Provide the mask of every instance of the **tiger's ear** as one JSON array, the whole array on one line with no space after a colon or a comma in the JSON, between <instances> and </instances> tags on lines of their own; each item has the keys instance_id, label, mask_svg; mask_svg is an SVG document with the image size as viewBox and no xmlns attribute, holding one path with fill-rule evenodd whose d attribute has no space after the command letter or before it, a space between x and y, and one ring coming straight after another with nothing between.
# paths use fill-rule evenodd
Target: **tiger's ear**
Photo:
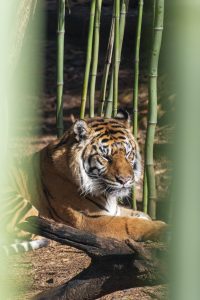
<instances>
[{"instance_id":1,"label":"tiger's ear","mask_svg":"<svg viewBox=\"0 0 200 300\"><path fill-rule=\"evenodd\" d=\"M88 137L89 131L89 129L86 122L83 120L77 120L74 124L74 128L73 128L75 136L75 139L78 141L84 140Z\"/></svg>"},{"instance_id":2,"label":"tiger's ear","mask_svg":"<svg viewBox=\"0 0 200 300\"><path fill-rule=\"evenodd\" d=\"M115 118L116 119L123 122L124 124L125 122L125 125L129 127L130 125L130 117L129 113L125 110L121 109L119 109L117 114Z\"/></svg>"}]
</instances>

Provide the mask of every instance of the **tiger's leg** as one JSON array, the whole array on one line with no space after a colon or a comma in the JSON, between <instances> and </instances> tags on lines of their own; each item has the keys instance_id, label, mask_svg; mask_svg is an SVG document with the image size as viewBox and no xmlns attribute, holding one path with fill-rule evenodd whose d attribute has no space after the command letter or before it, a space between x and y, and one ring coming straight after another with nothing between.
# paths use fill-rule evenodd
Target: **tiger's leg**
<instances>
[{"instance_id":1,"label":"tiger's leg","mask_svg":"<svg viewBox=\"0 0 200 300\"><path fill-rule=\"evenodd\" d=\"M117 206L119 207L120 216L125 216L130 217L141 218L149 220L151 220L151 217L147 214L143 212L139 211L135 211L131 209L126 208L121 206Z\"/></svg>"},{"instance_id":2,"label":"tiger's leg","mask_svg":"<svg viewBox=\"0 0 200 300\"><path fill-rule=\"evenodd\" d=\"M24 221L27 217L32 216L36 216L38 215L38 211L32 206L30 202L26 200L26 199L16 192L12 190L13 191L6 192L3 193L3 197L1 199L1 209L0 222L1 228L5 228L4 229L7 233L15 238L24 239L29 239L33 237L35 235L23 231L17 227L18 224Z\"/></svg>"},{"instance_id":3,"label":"tiger's leg","mask_svg":"<svg viewBox=\"0 0 200 300\"><path fill-rule=\"evenodd\" d=\"M167 229L167 225L163 222L159 221L155 221L139 218L114 216L116 217L108 216L90 217L72 209L68 209L68 217L70 220L72 226L78 229L84 230L102 237L106 237L115 238L119 240L124 240L130 238L136 241L154 240L158 240L163 238Z\"/></svg>"}]
</instances>

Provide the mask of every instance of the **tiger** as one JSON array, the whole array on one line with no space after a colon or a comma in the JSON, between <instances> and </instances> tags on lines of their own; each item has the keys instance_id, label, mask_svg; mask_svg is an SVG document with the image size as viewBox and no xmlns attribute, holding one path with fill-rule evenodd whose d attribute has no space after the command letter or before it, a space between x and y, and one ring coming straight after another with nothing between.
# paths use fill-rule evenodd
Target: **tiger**
<instances>
[{"instance_id":1,"label":"tiger","mask_svg":"<svg viewBox=\"0 0 200 300\"><path fill-rule=\"evenodd\" d=\"M158 220L153 220L145 213L126 208L118 204L118 198L128 197L132 188L139 182L141 174L141 157L138 144L131 131L130 118L128 112L120 110L115 118L106 118L98 117L76 120L66 132L61 137L56 139L41 150L18 161L16 165L12 166L12 171L10 175L10 188L9 197L5 204L7 210L1 218L8 232L18 237L23 236L32 238L31 234L19 229L18 224L24 221L28 216L41 216L102 237L112 238L122 241L130 238L136 241L155 240L160 239L166 231L167 224Z\"/></svg>"}]
</instances>

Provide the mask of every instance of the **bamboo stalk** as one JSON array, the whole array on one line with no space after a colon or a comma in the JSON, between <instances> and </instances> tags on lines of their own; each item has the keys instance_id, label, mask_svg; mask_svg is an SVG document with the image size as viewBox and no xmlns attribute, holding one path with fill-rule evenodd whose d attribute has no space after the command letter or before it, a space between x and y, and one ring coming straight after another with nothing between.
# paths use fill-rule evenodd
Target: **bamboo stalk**
<instances>
[{"instance_id":1,"label":"bamboo stalk","mask_svg":"<svg viewBox=\"0 0 200 300\"><path fill-rule=\"evenodd\" d=\"M106 107L105 116L106 118L110 118L112 116L113 104L113 73L112 71L111 75L109 87L109 92L108 97L106 101Z\"/></svg>"},{"instance_id":2,"label":"bamboo stalk","mask_svg":"<svg viewBox=\"0 0 200 300\"><path fill-rule=\"evenodd\" d=\"M91 5L90 14L89 29L88 33L87 50L86 62L84 80L82 93L81 102L80 118L84 118L85 113L85 109L86 105L88 88L89 77L90 67L91 65L92 49L93 40L94 26L95 10L96 6L96 0L92 0Z\"/></svg>"},{"instance_id":3,"label":"bamboo stalk","mask_svg":"<svg viewBox=\"0 0 200 300\"><path fill-rule=\"evenodd\" d=\"M106 92L108 77L111 64L112 60L113 49L114 43L114 29L115 19L113 14L111 25L109 38L105 62L103 73L101 89L100 94L100 102L99 106L98 113L100 116L103 116L104 107L106 96ZM112 109L111 110L112 112Z\"/></svg>"},{"instance_id":4,"label":"bamboo stalk","mask_svg":"<svg viewBox=\"0 0 200 300\"><path fill-rule=\"evenodd\" d=\"M102 4L102 0L96 0L95 18L94 31L93 51L93 58L91 70L91 75L90 73L91 79L90 85L89 104L89 113L90 117L94 117L94 107L95 95L95 91L97 72L98 61L99 47L99 40L100 22L101 8Z\"/></svg>"},{"instance_id":5,"label":"bamboo stalk","mask_svg":"<svg viewBox=\"0 0 200 300\"><path fill-rule=\"evenodd\" d=\"M118 101L118 84L119 66L119 27L120 9L120 0L115 0L115 31L114 50L114 61L113 80L113 115L114 117L117 113Z\"/></svg>"},{"instance_id":6,"label":"bamboo stalk","mask_svg":"<svg viewBox=\"0 0 200 300\"><path fill-rule=\"evenodd\" d=\"M143 184L143 212L148 213L148 191L147 182L147 178L145 170L144 169L144 173L143 177L144 175Z\"/></svg>"},{"instance_id":7,"label":"bamboo stalk","mask_svg":"<svg viewBox=\"0 0 200 300\"><path fill-rule=\"evenodd\" d=\"M140 50L141 30L142 26L143 6L143 0L139 0L138 20L137 25L136 41L135 58L135 62L134 81L134 88L133 107L133 134L136 140L137 140L138 130L138 93L139 73L139 68ZM133 189L132 198L132 205L134 210L137 210L136 193L135 189Z\"/></svg>"},{"instance_id":8,"label":"bamboo stalk","mask_svg":"<svg viewBox=\"0 0 200 300\"><path fill-rule=\"evenodd\" d=\"M14 72L20 55L28 25L32 17L34 16L37 3L37 0L22 0L17 2L19 3L16 13L17 14L16 23L13 29L11 30L12 38L11 40L12 42L10 49L9 62L9 69L13 71L10 72L13 73Z\"/></svg>"},{"instance_id":9,"label":"bamboo stalk","mask_svg":"<svg viewBox=\"0 0 200 300\"><path fill-rule=\"evenodd\" d=\"M118 51L117 68L117 73L119 73L120 60L123 42L125 28L126 20L126 16L128 11L129 1L130 0L122 0L121 8L120 13L119 32L119 47ZM106 103L105 116L107 117L111 117L112 113L112 109L113 111L113 116L114 114L113 104L114 86L114 67L115 69L114 58L113 60L112 70L111 77L109 87L109 92L108 97ZM117 104L116 102L115 113L116 114L117 112Z\"/></svg>"},{"instance_id":10,"label":"bamboo stalk","mask_svg":"<svg viewBox=\"0 0 200 300\"><path fill-rule=\"evenodd\" d=\"M144 212L148 213L148 187L147 183L146 168L146 164L144 160L144 167L143 184L143 208ZM155 8L156 0L150 0L152 1L148 2L148 6L151 7L153 13L152 14L152 39L153 41L154 32L154 28L155 12ZM145 146L145 156L146 158L146 145ZM146 144L146 142L144 143ZM143 159L145 160L145 158Z\"/></svg>"},{"instance_id":11,"label":"bamboo stalk","mask_svg":"<svg viewBox=\"0 0 200 300\"><path fill-rule=\"evenodd\" d=\"M58 137L62 136L64 130L63 123L63 90L64 80L63 76L64 64L64 44L65 24L65 0L58 0L57 17L57 104L56 117L57 133Z\"/></svg>"},{"instance_id":12,"label":"bamboo stalk","mask_svg":"<svg viewBox=\"0 0 200 300\"><path fill-rule=\"evenodd\" d=\"M143 7L143 0L139 0L139 4L138 19L137 28L136 43L135 58L135 62L134 81L134 90L133 109L133 119L134 123L133 132L135 138L137 139L138 129L138 89L139 77L139 73L140 49L141 31L142 25Z\"/></svg>"},{"instance_id":13,"label":"bamboo stalk","mask_svg":"<svg viewBox=\"0 0 200 300\"><path fill-rule=\"evenodd\" d=\"M155 5L155 16L153 30L153 39L152 44L150 64L149 77L149 103L148 118L148 122L146 142L146 148L145 167L147 179L148 192L149 212L150 216L154 219L156 218L156 200L157 196L156 193L156 189L154 169L153 154L153 150L155 131L156 126L157 122L157 77L159 57L161 45L162 37L163 26L164 12L164 0L156 0Z\"/></svg>"}]
</instances>

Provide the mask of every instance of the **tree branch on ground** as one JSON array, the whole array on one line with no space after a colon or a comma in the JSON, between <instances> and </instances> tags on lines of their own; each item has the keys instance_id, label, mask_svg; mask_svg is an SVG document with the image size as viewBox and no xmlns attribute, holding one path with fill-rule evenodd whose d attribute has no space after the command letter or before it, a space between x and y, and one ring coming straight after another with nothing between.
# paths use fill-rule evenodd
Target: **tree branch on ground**
<instances>
[{"instance_id":1,"label":"tree branch on ground","mask_svg":"<svg viewBox=\"0 0 200 300\"><path fill-rule=\"evenodd\" d=\"M30 217L26 222L20 225L20 227L32 233L38 234L44 237L58 242L62 244L74 247L85 252L91 259L91 263L88 268L84 270L79 274L64 284L41 293L34 298L38 300L49 300L60 299L81 300L85 299L89 300L96 299L102 296L110 293L116 291L130 288L156 285L166 283L167 279L167 264L166 260L167 248L165 244L150 242L136 242L132 240L120 241L109 238L102 238L97 236L71 227L63 224L59 224L51 220L38 217Z\"/></svg>"}]
</instances>

